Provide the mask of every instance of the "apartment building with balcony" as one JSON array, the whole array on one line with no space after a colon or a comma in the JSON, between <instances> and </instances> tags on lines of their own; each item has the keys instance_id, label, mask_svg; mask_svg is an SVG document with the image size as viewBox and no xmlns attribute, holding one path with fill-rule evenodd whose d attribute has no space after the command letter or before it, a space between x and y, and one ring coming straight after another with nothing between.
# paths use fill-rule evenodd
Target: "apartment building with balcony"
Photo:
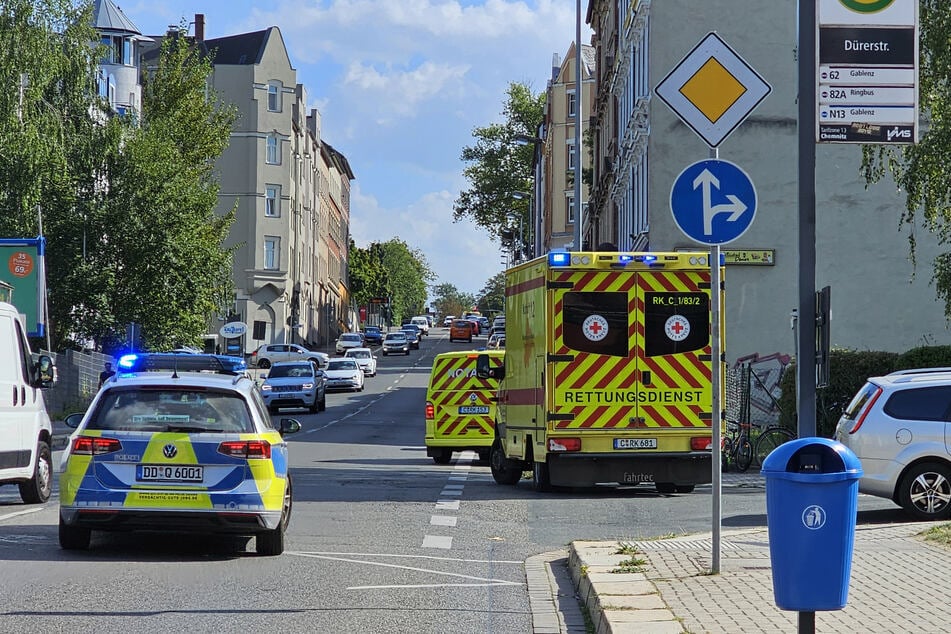
<instances>
[{"instance_id":1,"label":"apartment building with balcony","mask_svg":"<svg viewBox=\"0 0 951 634\"><path fill-rule=\"evenodd\" d=\"M132 21L110 0L96 0L93 9L93 24L99 34L105 50L104 56L99 63L99 69L96 79L96 86L99 97L107 100L113 111L118 114L138 117L141 112L142 88L139 69L140 46L144 43L151 42L151 38L144 36Z\"/></svg>"},{"instance_id":2,"label":"apartment building with balcony","mask_svg":"<svg viewBox=\"0 0 951 634\"><path fill-rule=\"evenodd\" d=\"M591 231L627 250L709 249L685 236L676 225L670 207L671 188L678 175L691 164L711 157L711 149L653 93L654 88L709 33L714 31L773 87L752 114L718 146L718 158L738 164L755 184L758 200L754 222L742 236L721 248L726 258L726 351L728 360L796 352L792 313L798 306L798 187L797 24L796 3L716 0L699 3L693 0L589 0L586 15L596 53L596 84L591 133L593 137L593 184L590 200ZM902 351L918 345L947 343L949 334L942 307L930 282L934 257L941 252L936 237L920 227L899 225L906 198L889 179L867 187L860 170L861 145L824 143L816 146L816 289L830 285L832 302L832 345L845 348ZM917 268L909 259L909 236L917 241Z\"/></svg>"}]
</instances>

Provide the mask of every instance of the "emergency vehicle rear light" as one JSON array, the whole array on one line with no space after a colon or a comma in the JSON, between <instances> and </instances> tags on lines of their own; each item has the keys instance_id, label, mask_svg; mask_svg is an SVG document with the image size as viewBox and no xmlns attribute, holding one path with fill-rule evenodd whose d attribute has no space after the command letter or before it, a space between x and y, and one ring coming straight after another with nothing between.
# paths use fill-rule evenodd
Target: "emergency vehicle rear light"
<instances>
[{"instance_id":1,"label":"emergency vehicle rear light","mask_svg":"<svg viewBox=\"0 0 951 634\"><path fill-rule=\"evenodd\" d=\"M117 439L101 437L78 436L74 439L71 453L75 455L101 455L120 451L122 448L121 442Z\"/></svg>"},{"instance_id":2,"label":"emergency vehicle rear light","mask_svg":"<svg viewBox=\"0 0 951 634\"><path fill-rule=\"evenodd\" d=\"M862 425L877 400L883 392L882 388L878 387L859 417L856 420L855 424L848 432L850 435L856 433Z\"/></svg>"},{"instance_id":3,"label":"emergency vehicle rear light","mask_svg":"<svg viewBox=\"0 0 951 634\"><path fill-rule=\"evenodd\" d=\"M550 266L568 266L570 263L570 254L567 252L557 252L553 251L548 253L548 261Z\"/></svg>"},{"instance_id":4,"label":"emergency vehicle rear light","mask_svg":"<svg viewBox=\"0 0 951 634\"><path fill-rule=\"evenodd\" d=\"M634 261L636 261L650 264L657 260L657 256L650 254L639 255L633 256Z\"/></svg>"},{"instance_id":5,"label":"emergency vehicle rear light","mask_svg":"<svg viewBox=\"0 0 951 634\"><path fill-rule=\"evenodd\" d=\"M708 436L702 436L700 437L692 437L690 441L691 450L696 451L712 451L712 437Z\"/></svg>"},{"instance_id":6,"label":"emergency vehicle rear light","mask_svg":"<svg viewBox=\"0 0 951 634\"><path fill-rule=\"evenodd\" d=\"M581 451L581 438L549 438L548 445L548 450L551 452L564 452Z\"/></svg>"},{"instance_id":7,"label":"emergency vehicle rear light","mask_svg":"<svg viewBox=\"0 0 951 634\"><path fill-rule=\"evenodd\" d=\"M217 452L227 456L248 459L271 459L271 446L269 442L262 440L253 440L249 441L225 441L220 443Z\"/></svg>"},{"instance_id":8,"label":"emergency vehicle rear light","mask_svg":"<svg viewBox=\"0 0 951 634\"><path fill-rule=\"evenodd\" d=\"M425 420L434 420L434 406L432 402L427 402L425 408Z\"/></svg>"},{"instance_id":9,"label":"emergency vehicle rear light","mask_svg":"<svg viewBox=\"0 0 951 634\"><path fill-rule=\"evenodd\" d=\"M623 263L627 263L633 261L635 257L629 254L622 254L618 256L618 258L619 262Z\"/></svg>"},{"instance_id":10,"label":"emergency vehicle rear light","mask_svg":"<svg viewBox=\"0 0 951 634\"><path fill-rule=\"evenodd\" d=\"M691 256L688 261L691 265L698 266L706 266L708 262L707 256Z\"/></svg>"},{"instance_id":11,"label":"emergency vehicle rear light","mask_svg":"<svg viewBox=\"0 0 951 634\"><path fill-rule=\"evenodd\" d=\"M579 265L588 265L591 261L589 255L582 255L580 256L576 255L571 258L572 264Z\"/></svg>"}]
</instances>

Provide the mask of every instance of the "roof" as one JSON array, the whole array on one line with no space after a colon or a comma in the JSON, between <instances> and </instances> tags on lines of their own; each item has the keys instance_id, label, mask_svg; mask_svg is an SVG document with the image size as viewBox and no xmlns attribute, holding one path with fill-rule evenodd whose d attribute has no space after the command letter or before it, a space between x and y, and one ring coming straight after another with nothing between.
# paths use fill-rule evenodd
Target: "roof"
<instances>
[{"instance_id":1,"label":"roof","mask_svg":"<svg viewBox=\"0 0 951 634\"><path fill-rule=\"evenodd\" d=\"M268 29L247 33L206 40L202 43L206 53L213 54L213 63L225 65L253 65L261 62L271 30L275 27L269 27Z\"/></svg>"},{"instance_id":2,"label":"roof","mask_svg":"<svg viewBox=\"0 0 951 634\"><path fill-rule=\"evenodd\" d=\"M141 31L134 24L111 0L96 0L93 11L93 25L95 29L101 32L110 32L127 33L137 35L141 35Z\"/></svg>"}]
</instances>

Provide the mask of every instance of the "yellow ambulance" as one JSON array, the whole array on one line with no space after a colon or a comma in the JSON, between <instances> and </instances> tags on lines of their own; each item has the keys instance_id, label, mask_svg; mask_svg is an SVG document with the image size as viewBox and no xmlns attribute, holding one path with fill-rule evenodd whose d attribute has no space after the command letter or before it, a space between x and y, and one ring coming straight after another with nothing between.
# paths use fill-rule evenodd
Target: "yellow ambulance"
<instances>
[{"instance_id":1,"label":"yellow ambulance","mask_svg":"<svg viewBox=\"0 0 951 634\"><path fill-rule=\"evenodd\" d=\"M504 350L456 351L439 354L435 357L430 378L425 410L425 443L428 455L437 464L449 464L453 451L472 450L478 452L480 459L486 460L495 437L496 392L499 382L493 378L480 379L476 375L476 363L480 354L487 355L490 366L501 366Z\"/></svg>"}]
</instances>

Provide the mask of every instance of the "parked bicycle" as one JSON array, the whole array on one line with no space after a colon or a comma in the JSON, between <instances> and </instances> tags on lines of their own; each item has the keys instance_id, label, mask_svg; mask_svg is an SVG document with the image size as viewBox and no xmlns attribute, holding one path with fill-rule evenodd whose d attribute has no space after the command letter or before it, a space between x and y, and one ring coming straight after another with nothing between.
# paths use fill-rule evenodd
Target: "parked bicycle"
<instances>
[{"instance_id":1,"label":"parked bicycle","mask_svg":"<svg viewBox=\"0 0 951 634\"><path fill-rule=\"evenodd\" d=\"M750 435L751 424L727 421L727 435L724 436L721 457L722 471L729 471L731 463L738 471L745 472L750 466L753 458L754 450Z\"/></svg>"},{"instance_id":2,"label":"parked bicycle","mask_svg":"<svg viewBox=\"0 0 951 634\"><path fill-rule=\"evenodd\" d=\"M761 431L755 441L753 452L753 456L757 464L761 466L768 455L775 449L784 443L796 438L796 434L787 428L772 423Z\"/></svg>"}]
</instances>

